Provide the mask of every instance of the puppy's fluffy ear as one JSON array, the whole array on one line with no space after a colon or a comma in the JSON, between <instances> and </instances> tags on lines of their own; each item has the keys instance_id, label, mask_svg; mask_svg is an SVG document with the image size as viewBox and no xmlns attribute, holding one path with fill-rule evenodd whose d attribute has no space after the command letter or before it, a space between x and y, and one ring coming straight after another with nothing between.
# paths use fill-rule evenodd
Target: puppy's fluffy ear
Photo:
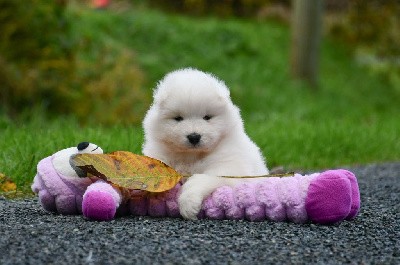
<instances>
[{"instance_id":1,"label":"puppy's fluffy ear","mask_svg":"<svg viewBox=\"0 0 400 265\"><path fill-rule=\"evenodd\" d=\"M167 99L167 94L165 89L162 89L162 88L164 85L164 80L160 80L162 81L159 81L156 88L154 89L153 94L153 99L154 103L153 104L159 105Z\"/></svg>"},{"instance_id":2,"label":"puppy's fluffy ear","mask_svg":"<svg viewBox=\"0 0 400 265\"><path fill-rule=\"evenodd\" d=\"M211 75L215 80L218 85L218 89L217 92L220 98L222 99L226 99L230 100L230 92L229 90L223 81L219 79L213 75Z\"/></svg>"},{"instance_id":3,"label":"puppy's fluffy ear","mask_svg":"<svg viewBox=\"0 0 400 265\"><path fill-rule=\"evenodd\" d=\"M153 92L153 97L154 105L158 105L160 106L167 100L168 96L168 91L169 91L168 87L172 87L176 85L174 81L174 74L175 74L180 71L179 70L171 72L164 76L164 78L158 82L156 87Z\"/></svg>"}]
</instances>

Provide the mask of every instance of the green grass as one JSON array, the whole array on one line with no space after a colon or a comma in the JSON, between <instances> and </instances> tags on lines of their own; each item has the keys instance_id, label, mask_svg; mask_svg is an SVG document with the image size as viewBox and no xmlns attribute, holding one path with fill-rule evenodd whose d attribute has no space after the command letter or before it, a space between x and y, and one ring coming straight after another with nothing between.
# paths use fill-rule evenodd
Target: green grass
<instances>
[{"instance_id":1,"label":"green grass","mask_svg":"<svg viewBox=\"0 0 400 265\"><path fill-rule=\"evenodd\" d=\"M74 23L74 35L86 48L79 53L82 58L93 59L102 51L99 47L104 47L117 53L126 50L135 52L135 60L131 65L139 65L145 75L145 85L149 94L162 75L174 69L191 66L213 73L225 81L231 89L233 101L241 108L248 134L261 147L270 167L282 165L289 169L319 169L377 162L400 160L400 142L397 137L400 130L399 107L400 98L399 91L357 65L351 58L348 48L328 39L323 40L322 50L320 86L318 90L309 89L304 83L290 79L288 67L290 44L290 32L288 27L280 24L230 19L222 20L215 18L192 18L144 10L117 12L110 10L98 11L75 7L69 11ZM72 146L83 140L89 140L102 146L106 151L119 150L128 150L139 153L142 140L142 132L139 124L132 127L116 126L104 127L96 125L96 121L92 121L90 126L82 127L71 117L62 117L54 121L39 117L19 125L3 117L0 122L0 171L14 179L22 187L27 187L35 173L35 166L40 159L62 148Z\"/></svg>"},{"instance_id":2,"label":"green grass","mask_svg":"<svg viewBox=\"0 0 400 265\"><path fill-rule=\"evenodd\" d=\"M99 144L103 149L108 151L121 150L129 150L133 152L140 153L142 141L142 130L140 126L125 127L116 125L108 127L96 126L80 126L76 119L69 117L60 117L59 119L50 121L41 117L24 123L14 124L10 120L0 119L0 129L2 133L2 140L0 140L0 171L4 173L16 182L17 186L26 191L31 183L36 172L36 164L43 158L52 154L61 149L74 146L83 141L89 141Z\"/></svg>"}]
</instances>

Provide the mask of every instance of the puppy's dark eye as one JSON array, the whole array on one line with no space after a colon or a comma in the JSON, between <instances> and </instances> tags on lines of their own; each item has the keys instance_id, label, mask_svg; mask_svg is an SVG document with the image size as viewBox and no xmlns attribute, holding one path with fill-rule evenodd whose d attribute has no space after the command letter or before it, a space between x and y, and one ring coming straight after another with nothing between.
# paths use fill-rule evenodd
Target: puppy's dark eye
<instances>
[{"instance_id":1,"label":"puppy's dark eye","mask_svg":"<svg viewBox=\"0 0 400 265\"><path fill-rule=\"evenodd\" d=\"M174 120L178 122L182 121L183 119L183 117L181 116L178 116L174 117Z\"/></svg>"},{"instance_id":2,"label":"puppy's dark eye","mask_svg":"<svg viewBox=\"0 0 400 265\"><path fill-rule=\"evenodd\" d=\"M211 119L213 117L211 115L207 115L202 118L207 121Z\"/></svg>"}]
</instances>

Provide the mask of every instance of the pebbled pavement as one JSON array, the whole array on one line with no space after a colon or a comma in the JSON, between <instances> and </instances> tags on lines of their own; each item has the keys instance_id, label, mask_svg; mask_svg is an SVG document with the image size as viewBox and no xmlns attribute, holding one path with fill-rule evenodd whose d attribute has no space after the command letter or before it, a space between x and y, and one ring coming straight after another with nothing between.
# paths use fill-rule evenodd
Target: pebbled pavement
<instances>
[{"instance_id":1,"label":"pebbled pavement","mask_svg":"<svg viewBox=\"0 0 400 265\"><path fill-rule=\"evenodd\" d=\"M159 219L144 217L128 217L118 218L110 222L98 222L85 220L82 216L64 216L48 213L43 210L36 199L14 200L0 199L0 264L340 264L344 263L357 264L400 264L400 163L390 163L349 169L357 174L361 193L361 211L356 219L331 226L286 223L235 221L189 221L167 218Z\"/></svg>"}]
</instances>

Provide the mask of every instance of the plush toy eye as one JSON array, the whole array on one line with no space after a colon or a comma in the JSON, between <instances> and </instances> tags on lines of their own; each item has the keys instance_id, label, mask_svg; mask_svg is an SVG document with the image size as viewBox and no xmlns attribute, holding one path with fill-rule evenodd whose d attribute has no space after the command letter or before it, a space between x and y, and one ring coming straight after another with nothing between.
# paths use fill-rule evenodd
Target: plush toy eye
<instances>
[{"instance_id":1,"label":"plush toy eye","mask_svg":"<svg viewBox=\"0 0 400 265\"><path fill-rule=\"evenodd\" d=\"M202 118L207 121L211 119L213 117L211 115L207 115Z\"/></svg>"},{"instance_id":2,"label":"plush toy eye","mask_svg":"<svg viewBox=\"0 0 400 265\"><path fill-rule=\"evenodd\" d=\"M85 149L89 146L89 142L83 142L79 143L77 147L78 151L81 151Z\"/></svg>"},{"instance_id":3,"label":"plush toy eye","mask_svg":"<svg viewBox=\"0 0 400 265\"><path fill-rule=\"evenodd\" d=\"M178 122L182 121L183 119L183 117L181 116L178 116L174 117L174 120Z\"/></svg>"}]
</instances>

